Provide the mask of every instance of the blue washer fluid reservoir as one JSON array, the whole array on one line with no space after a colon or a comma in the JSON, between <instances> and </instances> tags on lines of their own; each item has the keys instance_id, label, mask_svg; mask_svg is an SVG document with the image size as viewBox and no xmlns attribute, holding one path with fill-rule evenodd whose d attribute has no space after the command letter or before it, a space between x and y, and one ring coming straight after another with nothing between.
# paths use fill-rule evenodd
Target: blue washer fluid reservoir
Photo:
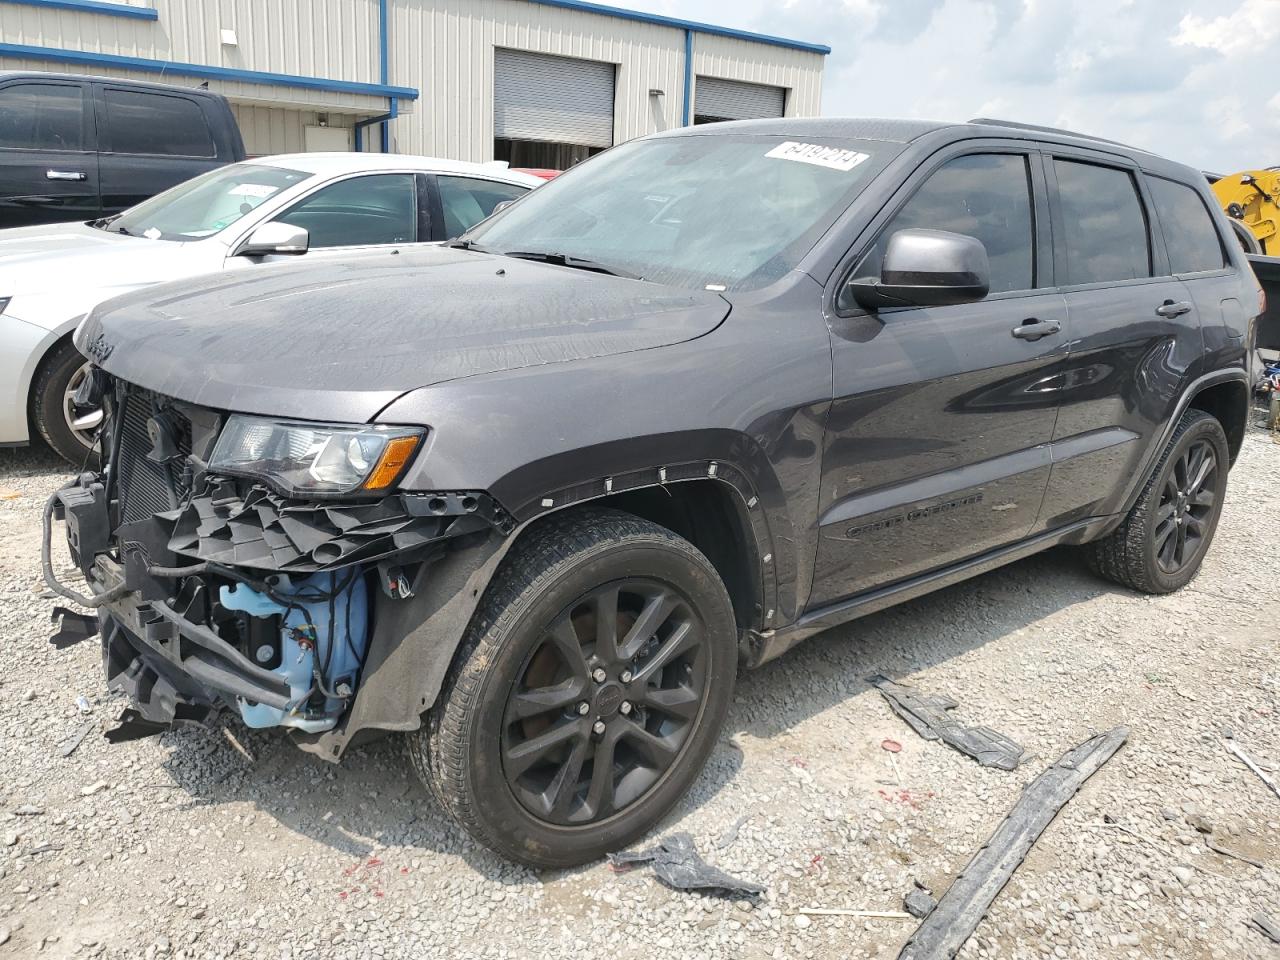
<instances>
[{"instance_id":1,"label":"blue washer fluid reservoir","mask_svg":"<svg viewBox=\"0 0 1280 960\"><path fill-rule=\"evenodd\" d=\"M318 657L327 690L335 693L344 683L353 697L368 641L368 599L365 578L358 570L350 585L343 589L353 571L347 570L334 573L324 572L302 577L280 576L273 594L288 605L243 584L220 587L220 603L229 610L242 611L254 617L281 616L280 647L283 657L274 672L285 679L292 693L288 707L283 710L241 700L237 703L246 726L257 728L284 726L315 733L333 728L350 699L325 697L323 710L309 709L307 703L315 681L315 665ZM249 658L258 661L274 659L274 651L248 651ZM332 632L329 596L335 589L340 591L333 597Z\"/></svg>"}]
</instances>

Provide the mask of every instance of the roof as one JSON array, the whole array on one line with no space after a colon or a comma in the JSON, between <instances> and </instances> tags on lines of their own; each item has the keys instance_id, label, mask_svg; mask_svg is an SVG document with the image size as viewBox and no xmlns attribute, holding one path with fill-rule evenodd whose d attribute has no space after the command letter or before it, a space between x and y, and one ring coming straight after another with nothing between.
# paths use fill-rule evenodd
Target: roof
<instances>
[{"instance_id":1,"label":"roof","mask_svg":"<svg viewBox=\"0 0 1280 960\"><path fill-rule=\"evenodd\" d=\"M535 186L542 185L545 180L528 174L517 172L497 163L482 164L413 155L351 152L317 152L273 155L252 158L246 162L287 168L313 174L331 175L355 172L408 169L426 173L451 174L483 177L522 185Z\"/></svg>"},{"instance_id":2,"label":"roof","mask_svg":"<svg viewBox=\"0 0 1280 960\"><path fill-rule=\"evenodd\" d=\"M770 119L736 121L676 128L658 136L699 135L709 133L733 133L771 135L794 137L822 137L871 140L906 143L932 132L955 124L918 120L850 118L774 118Z\"/></svg>"},{"instance_id":3,"label":"roof","mask_svg":"<svg viewBox=\"0 0 1280 960\"><path fill-rule=\"evenodd\" d=\"M830 55L831 48L825 45L746 31L699 22L670 17L580 0L530 0L545 6L549 6L669 27L699 33L794 49L822 55Z\"/></svg>"},{"instance_id":4,"label":"roof","mask_svg":"<svg viewBox=\"0 0 1280 960\"><path fill-rule=\"evenodd\" d=\"M50 79L99 82L116 86L128 86L167 91L180 90L187 93L219 97L223 96L196 83L168 83L136 79L131 77L112 77L89 74L66 73L59 71L25 70L0 71L0 80L15 78Z\"/></svg>"}]
</instances>

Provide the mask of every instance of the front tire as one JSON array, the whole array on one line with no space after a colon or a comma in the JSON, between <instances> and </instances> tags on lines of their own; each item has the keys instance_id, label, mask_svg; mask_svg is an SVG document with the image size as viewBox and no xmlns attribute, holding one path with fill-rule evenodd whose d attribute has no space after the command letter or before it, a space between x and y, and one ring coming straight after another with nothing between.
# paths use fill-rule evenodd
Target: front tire
<instances>
[{"instance_id":1,"label":"front tire","mask_svg":"<svg viewBox=\"0 0 1280 960\"><path fill-rule=\"evenodd\" d=\"M1088 546L1091 567L1104 577L1144 593L1165 595L1182 587L1196 576L1216 531L1226 490L1229 454L1225 433L1217 419L1204 411L1190 410L1181 418L1165 452L1128 516L1114 532Z\"/></svg>"},{"instance_id":2,"label":"front tire","mask_svg":"<svg viewBox=\"0 0 1280 960\"><path fill-rule=\"evenodd\" d=\"M70 401L91 365L69 339L57 345L41 363L32 385L30 419L36 431L52 449L78 469L83 467L96 468L100 460L96 439L102 416L101 411L77 412Z\"/></svg>"},{"instance_id":3,"label":"front tire","mask_svg":"<svg viewBox=\"0 0 1280 960\"><path fill-rule=\"evenodd\" d=\"M612 510L595 510L546 521L513 548L475 613L438 701L420 730L408 735L408 750L415 768L449 813L480 842L506 857L539 868L580 865L628 845L653 827L691 786L714 746L731 701L736 668L736 627L730 599L713 566L693 545L661 526Z\"/></svg>"}]
</instances>

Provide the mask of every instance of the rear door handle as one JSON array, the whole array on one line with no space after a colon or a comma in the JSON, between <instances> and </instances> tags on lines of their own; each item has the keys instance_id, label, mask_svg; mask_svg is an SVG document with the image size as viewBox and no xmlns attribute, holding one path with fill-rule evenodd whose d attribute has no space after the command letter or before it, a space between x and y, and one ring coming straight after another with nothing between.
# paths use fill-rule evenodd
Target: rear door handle
<instances>
[{"instance_id":1,"label":"rear door handle","mask_svg":"<svg viewBox=\"0 0 1280 960\"><path fill-rule=\"evenodd\" d=\"M52 181L83 181L87 179L87 174L81 171L66 171L49 169L45 172L46 179Z\"/></svg>"},{"instance_id":2,"label":"rear door handle","mask_svg":"<svg viewBox=\"0 0 1280 960\"><path fill-rule=\"evenodd\" d=\"M1155 312L1160 316L1166 318L1174 318L1191 312L1193 308L1192 304L1188 302L1177 302L1170 300L1166 300L1161 306L1157 307Z\"/></svg>"},{"instance_id":3,"label":"rear door handle","mask_svg":"<svg viewBox=\"0 0 1280 960\"><path fill-rule=\"evenodd\" d=\"M1012 329L1012 336L1016 338L1031 341L1036 341L1042 338L1059 333L1061 329L1060 321L1054 320L1046 320L1042 321L1036 318L1030 318L1021 325Z\"/></svg>"}]
</instances>

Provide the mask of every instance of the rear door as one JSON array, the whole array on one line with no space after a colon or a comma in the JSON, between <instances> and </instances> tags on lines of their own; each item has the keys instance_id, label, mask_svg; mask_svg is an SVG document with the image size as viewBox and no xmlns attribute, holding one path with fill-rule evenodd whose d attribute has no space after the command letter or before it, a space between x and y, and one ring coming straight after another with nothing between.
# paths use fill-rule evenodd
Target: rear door
<instances>
[{"instance_id":1,"label":"rear door","mask_svg":"<svg viewBox=\"0 0 1280 960\"><path fill-rule=\"evenodd\" d=\"M208 101L200 97L95 82L94 87L100 151L99 161L103 214L115 214L173 186L221 164L206 112Z\"/></svg>"},{"instance_id":2,"label":"rear door","mask_svg":"<svg viewBox=\"0 0 1280 960\"><path fill-rule=\"evenodd\" d=\"M1059 379L1051 384L1061 401L1054 437L1054 465L1038 528L1051 529L1085 518L1118 512L1154 436L1159 432L1190 370L1204 358L1198 311L1186 285L1171 272L1163 238L1152 212L1151 196L1138 168L1121 158L1047 145L1046 174L1051 186L1057 274L1062 278L1069 319L1071 360Z\"/></svg>"},{"instance_id":3,"label":"rear door","mask_svg":"<svg viewBox=\"0 0 1280 960\"><path fill-rule=\"evenodd\" d=\"M16 79L0 85L0 228L97 218L100 212L94 119L87 85L77 80L44 79Z\"/></svg>"},{"instance_id":4,"label":"rear door","mask_svg":"<svg viewBox=\"0 0 1280 960\"><path fill-rule=\"evenodd\" d=\"M1040 388L1065 358L1065 303L1053 284L1047 208L1038 152L1027 147L994 143L982 146L963 144L935 156L900 190L880 216L873 244L855 255L855 266L843 274L842 290L850 277L876 276L887 240L899 228L931 228L977 237L987 249L992 271L991 293L980 302L955 306L884 309L871 314L837 296L831 322L835 397L828 420L823 458L819 544L811 608L955 563L1025 537L1039 513L1050 467L1048 446L1056 414L1057 396Z\"/></svg>"}]
</instances>

